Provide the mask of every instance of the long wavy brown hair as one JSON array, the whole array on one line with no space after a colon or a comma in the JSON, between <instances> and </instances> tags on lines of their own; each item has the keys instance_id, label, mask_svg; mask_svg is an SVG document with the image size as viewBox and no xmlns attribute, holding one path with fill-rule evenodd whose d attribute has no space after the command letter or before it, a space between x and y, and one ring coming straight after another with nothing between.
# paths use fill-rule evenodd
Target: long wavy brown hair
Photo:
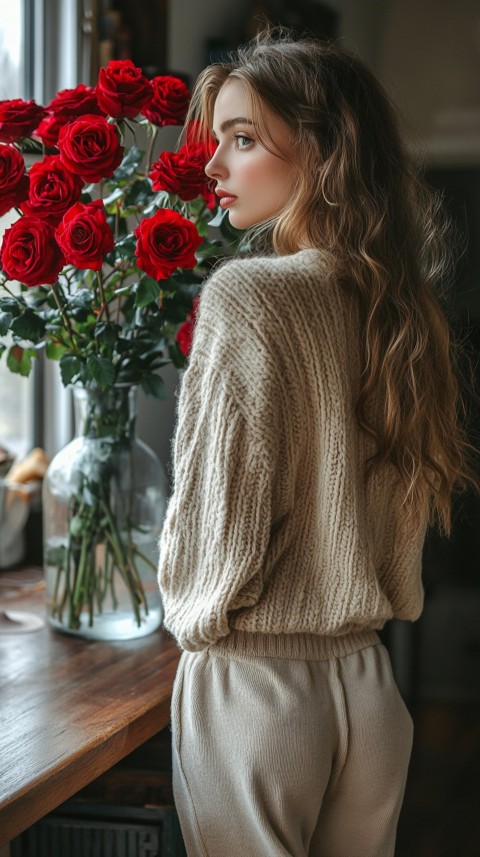
<instances>
[{"instance_id":1,"label":"long wavy brown hair","mask_svg":"<svg viewBox=\"0 0 480 857\"><path fill-rule=\"evenodd\" d=\"M472 450L463 427L462 405L449 326L436 295L448 272L448 255L439 201L425 186L402 146L395 111L377 79L359 59L334 45L276 30L262 33L224 62L207 67L197 81L188 119L197 118L201 136L210 134L216 95L227 78L242 80L250 97L253 123L263 145L282 156L266 127L264 104L277 113L290 127L295 155L296 187L289 203L273 222L264 225L275 253L291 254L306 246L321 249L333 276L346 288L357 293L360 307L362 346L361 386L356 405L359 424L374 440L376 451L368 466L392 461L404 482L408 517L428 508L431 522L436 521L445 533L451 532L451 493L476 481L468 463ZM371 400L384 402L382 417L371 420Z\"/></svg>"}]
</instances>

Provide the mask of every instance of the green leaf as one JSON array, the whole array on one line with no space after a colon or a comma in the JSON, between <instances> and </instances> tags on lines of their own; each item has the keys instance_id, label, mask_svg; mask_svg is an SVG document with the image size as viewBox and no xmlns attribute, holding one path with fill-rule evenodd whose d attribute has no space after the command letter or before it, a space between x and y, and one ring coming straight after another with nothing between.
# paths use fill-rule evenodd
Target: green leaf
<instances>
[{"instance_id":1,"label":"green leaf","mask_svg":"<svg viewBox=\"0 0 480 857\"><path fill-rule=\"evenodd\" d=\"M207 216L210 216L210 212L206 208L205 200L202 195L198 195L196 198L188 202L188 216L193 217L191 216L199 217L203 215L207 211Z\"/></svg>"},{"instance_id":2,"label":"green leaf","mask_svg":"<svg viewBox=\"0 0 480 857\"><path fill-rule=\"evenodd\" d=\"M14 345L8 350L7 357L7 367L14 373L19 374L25 377L29 376L32 366L32 360L36 355L35 349L29 348L25 349L19 345Z\"/></svg>"},{"instance_id":3,"label":"green leaf","mask_svg":"<svg viewBox=\"0 0 480 857\"><path fill-rule=\"evenodd\" d=\"M125 190L117 187L110 195L103 200L106 209L116 201L124 196ZM112 210L107 213L114 214L115 212L116 206L114 206Z\"/></svg>"},{"instance_id":4,"label":"green leaf","mask_svg":"<svg viewBox=\"0 0 480 857\"><path fill-rule=\"evenodd\" d=\"M67 292L62 288L62 296L64 300L68 300L78 292L82 291L82 287L87 288L92 288L95 275L93 271L89 269L77 269L73 267L67 268L68 274L68 278L69 288ZM70 286L76 286L76 289L72 291Z\"/></svg>"},{"instance_id":5,"label":"green leaf","mask_svg":"<svg viewBox=\"0 0 480 857\"><path fill-rule=\"evenodd\" d=\"M208 236L209 228L207 223L203 220L196 220L195 223L196 228L199 235L203 238L207 238Z\"/></svg>"},{"instance_id":6,"label":"green leaf","mask_svg":"<svg viewBox=\"0 0 480 857\"><path fill-rule=\"evenodd\" d=\"M85 308L79 307L73 308L70 312L71 318L80 324L86 322L89 316L89 310Z\"/></svg>"},{"instance_id":7,"label":"green leaf","mask_svg":"<svg viewBox=\"0 0 480 857\"><path fill-rule=\"evenodd\" d=\"M129 234L117 242L116 243L115 248L117 257L121 259L128 259L133 260L135 256L136 243L136 239L133 234ZM114 254L109 254L108 259Z\"/></svg>"},{"instance_id":8,"label":"green leaf","mask_svg":"<svg viewBox=\"0 0 480 857\"><path fill-rule=\"evenodd\" d=\"M162 358L158 357L153 359L149 362L149 367L150 371L155 371L161 369L165 366L170 365L172 361L170 357L168 358Z\"/></svg>"},{"instance_id":9,"label":"green leaf","mask_svg":"<svg viewBox=\"0 0 480 857\"><path fill-rule=\"evenodd\" d=\"M11 329L14 334L22 339L30 341L35 343L41 340L45 332L46 325L44 320L36 314L33 310L28 308L18 317L11 322Z\"/></svg>"},{"instance_id":10,"label":"green leaf","mask_svg":"<svg viewBox=\"0 0 480 857\"><path fill-rule=\"evenodd\" d=\"M8 312L4 312L0 310L0 335L5 335L9 332L11 321L12 323L13 315Z\"/></svg>"},{"instance_id":11,"label":"green leaf","mask_svg":"<svg viewBox=\"0 0 480 857\"><path fill-rule=\"evenodd\" d=\"M132 145L127 151L119 167L115 171L108 184L116 185L117 183L130 178L137 170L142 160L144 153L136 145Z\"/></svg>"},{"instance_id":12,"label":"green leaf","mask_svg":"<svg viewBox=\"0 0 480 857\"><path fill-rule=\"evenodd\" d=\"M135 307L144 307L153 302L157 302L160 290L160 287L157 281L149 277L142 277L136 290Z\"/></svg>"},{"instance_id":13,"label":"green leaf","mask_svg":"<svg viewBox=\"0 0 480 857\"><path fill-rule=\"evenodd\" d=\"M112 385L115 379L115 369L111 361L101 356L93 355L88 358L87 365L87 370L89 375L102 389Z\"/></svg>"},{"instance_id":14,"label":"green leaf","mask_svg":"<svg viewBox=\"0 0 480 857\"><path fill-rule=\"evenodd\" d=\"M145 375L141 382L141 388L148 397L160 399L166 398L166 393L164 381L160 376L152 373L152 374Z\"/></svg>"},{"instance_id":15,"label":"green leaf","mask_svg":"<svg viewBox=\"0 0 480 857\"><path fill-rule=\"evenodd\" d=\"M64 386L68 386L79 374L81 370L82 364L79 358L73 355L66 353L60 358L60 367L61 379Z\"/></svg>"},{"instance_id":16,"label":"green leaf","mask_svg":"<svg viewBox=\"0 0 480 857\"><path fill-rule=\"evenodd\" d=\"M184 321L186 317L186 310L185 305L182 305L176 298L171 298L165 297L163 303L163 307L165 315L165 319L168 321L176 324Z\"/></svg>"},{"instance_id":17,"label":"green leaf","mask_svg":"<svg viewBox=\"0 0 480 857\"><path fill-rule=\"evenodd\" d=\"M163 208L174 208L179 202L179 197L175 194L171 194L165 191L159 191L156 195L148 207L143 212L145 216L150 216L157 210Z\"/></svg>"},{"instance_id":18,"label":"green leaf","mask_svg":"<svg viewBox=\"0 0 480 857\"><path fill-rule=\"evenodd\" d=\"M25 300L21 297L17 300L15 298L8 296L0 297L0 311L8 312L15 316L19 315L23 306L26 306Z\"/></svg>"},{"instance_id":19,"label":"green leaf","mask_svg":"<svg viewBox=\"0 0 480 857\"><path fill-rule=\"evenodd\" d=\"M116 350L119 355L123 354L131 350L133 344L135 340L128 339L124 337L119 336L119 337L116 343Z\"/></svg>"},{"instance_id":20,"label":"green leaf","mask_svg":"<svg viewBox=\"0 0 480 857\"><path fill-rule=\"evenodd\" d=\"M52 293L46 295L41 293L33 298L28 305L38 313L42 312L42 318L45 318L48 313L54 312L58 313L58 308ZM18 311L16 314L20 314Z\"/></svg>"},{"instance_id":21,"label":"green leaf","mask_svg":"<svg viewBox=\"0 0 480 857\"><path fill-rule=\"evenodd\" d=\"M81 308L87 310L91 309L92 293L89 288L81 288L66 297L66 302L69 307Z\"/></svg>"},{"instance_id":22,"label":"green leaf","mask_svg":"<svg viewBox=\"0 0 480 857\"><path fill-rule=\"evenodd\" d=\"M152 363L156 363L156 368L161 365L165 365L171 361L164 359L165 355L165 349L162 342L153 344L151 340L145 340L137 339L132 342L133 347L131 351L134 360L137 359L140 364L152 371Z\"/></svg>"},{"instance_id":23,"label":"green leaf","mask_svg":"<svg viewBox=\"0 0 480 857\"><path fill-rule=\"evenodd\" d=\"M94 337L100 340L102 344L114 346L121 331L121 325L105 322L99 322L93 329Z\"/></svg>"},{"instance_id":24,"label":"green leaf","mask_svg":"<svg viewBox=\"0 0 480 857\"><path fill-rule=\"evenodd\" d=\"M60 343L59 342L47 342L45 351L47 358L55 360L59 360L66 351L67 350L66 346Z\"/></svg>"},{"instance_id":25,"label":"green leaf","mask_svg":"<svg viewBox=\"0 0 480 857\"><path fill-rule=\"evenodd\" d=\"M213 241L208 243L204 242L198 247L197 252L199 261L217 256L222 256L224 251L221 242L217 241Z\"/></svg>"},{"instance_id":26,"label":"green leaf","mask_svg":"<svg viewBox=\"0 0 480 857\"><path fill-rule=\"evenodd\" d=\"M150 182L145 179L143 180L136 180L128 191L125 197L124 204L126 208L137 206L145 206L151 202L153 194Z\"/></svg>"},{"instance_id":27,"label":"green leaf","mask_svg":"<svg viewBox=\"0 0 480 857\"><path fill-rule=\"evenodd\" d=\"M130 324L134 318L136 310L135 309L135 295L131 293L125 297L123 302L122 309L123 315L127 323Z\"/></svg>"},{"instance_id":28,"label":"green leaf","mask_svg":"<svg viewBox=\"0 0 480 857\"><path fill-rule=\"evenodd\" d=\"M67 308L68 315L77 322L85 322L91 314L92 302L92 293L89 288L80 288L71 294L66 296L65 304Z\"/></svg>"},{"instance_id":29,"label":"green leaf","mask_svg":"<svg viewBox=\"0 0 480 857\"><path fill-rule=\"evenodd\" d=\"M188 358L182 353L176 341L174 341L169 343L169 352L171 359L173 363L176 368L181 369L185 367L187 363Z\"/></svg>"}]
</instances>

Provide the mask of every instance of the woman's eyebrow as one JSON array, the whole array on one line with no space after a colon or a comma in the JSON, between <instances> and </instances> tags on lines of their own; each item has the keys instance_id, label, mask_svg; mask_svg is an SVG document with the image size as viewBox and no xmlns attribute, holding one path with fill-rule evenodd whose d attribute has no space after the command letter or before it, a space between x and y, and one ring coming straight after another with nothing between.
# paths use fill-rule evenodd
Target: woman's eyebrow
<instances>
[{"instance_id":1,"label":"woman's eyebrow","mask_svg":"<svg viewBox=\"0 0 480 857\"><path fill-rule=\"evenodd\" d=\"M221 123L220 127L220 131L224 132L234 125L238 124L249 125L253 125L252 121L244 117L237 117L228 119Z\"/></svg>"}]
</instances>

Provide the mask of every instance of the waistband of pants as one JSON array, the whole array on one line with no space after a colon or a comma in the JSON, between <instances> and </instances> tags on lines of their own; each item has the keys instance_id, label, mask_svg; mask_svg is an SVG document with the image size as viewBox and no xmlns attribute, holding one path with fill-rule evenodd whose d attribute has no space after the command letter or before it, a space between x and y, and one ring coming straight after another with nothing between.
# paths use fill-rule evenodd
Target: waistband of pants
<instances>
[{"instance_id":1,"label":"waistband of pants","mask_svg":"<svg viewBox=\"0 0 480 857\"><path fill-rule=\"evenodd\" d=\"M381 641L376 631L369 630L354 632L337 636L323 636L309 633L287 634L263 634L236 630L232 630L229 634L208 648L209 654L236 657L247 657L256 656L294 660L311 660L318 661L347 656L372 645L378 645Z\"/></svg>"}]
</instances>

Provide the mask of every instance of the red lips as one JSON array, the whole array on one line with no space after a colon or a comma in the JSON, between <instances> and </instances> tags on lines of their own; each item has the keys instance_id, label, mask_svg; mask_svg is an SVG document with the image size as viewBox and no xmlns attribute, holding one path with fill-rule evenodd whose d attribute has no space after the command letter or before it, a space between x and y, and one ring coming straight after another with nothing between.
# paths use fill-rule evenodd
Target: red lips
<instances>
[{"instance_id":1,"label":"red lips","mask_svg":"<svg viewBox=\"0 0 480 857\"><path fill-rule=\"evenodd\" d=\"M231 194L226 191L218 188L215 192L220 201L220 205L223 209L231 205L236 201L237 197Z\"/></svg>"}]
</instances>

